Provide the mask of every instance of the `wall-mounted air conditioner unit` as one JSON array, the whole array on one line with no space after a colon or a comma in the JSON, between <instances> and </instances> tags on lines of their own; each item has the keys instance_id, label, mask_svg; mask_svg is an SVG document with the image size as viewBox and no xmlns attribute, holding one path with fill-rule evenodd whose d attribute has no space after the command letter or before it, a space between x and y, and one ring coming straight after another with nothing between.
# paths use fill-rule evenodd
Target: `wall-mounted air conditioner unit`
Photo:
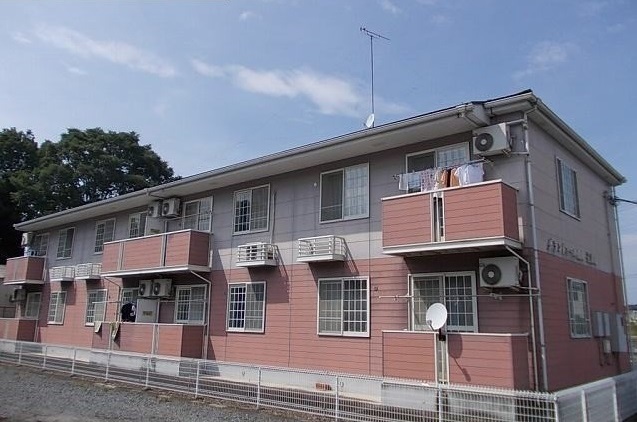
<instances>
[{"instance_id":1,"label":"wall-mounted air conditioner unit","mask_svg":"<svg viewBox=\"0 0 637 422\"><path fill-rule=\"evenodd\" d=\"M171 296L172 283L172 279L154 279L153 282L152 292L152 296L161 297L166 297Z\"/></svg>"},{"instance_id":2,"label":"wall-mounted air conditioner unit","mask_svg":"<svg viewBox=\"0 0 637 422\"><path fill-rule=\"evenodd\" d=\"M500 124L494 125L473 130L473 150L476 155L485 156L507 153L511 151L511 147L507 133L507 126L504 122Z\"/></svg>"},{"instance_id":3,"label":"wall-mounted air conditioner unit","mask_svg":"<svg viewBox=\"0 0 637 422\"><path fill-rule=\"evenodd\" d=\"M152 296L153 285L153 281L151 280L141 280L139 284L139 296L142 297L148 297Z\"/></svg>"},{"instance_id":4,"label":"wall-mounted air conditioner unit","mask_svg":"<svg viewBox=\"0 0 637 422\"><path fill-rule=\"evenodd\" d=\"M24 247L30 245L33 237L33 233L31 232L24 232L26 233L22 233L21 243L21 247Z\"/></svg>"},{"instance_id":5,"label":"wall-mounted air conditioner unit","mask_svg":"<svg viewBox=\"0 0 637 422\"><path fill-rule=\"evenodd\" d=\"M162 214L162 202L160 201L154 201L148 205L148 217L157 218L161 216Z\"/></svg>"},{"instance_id":6,"label":"wall-mounted air conditioner unit","mask_svg":"<svg viewBox=\"0 0 637 422\"><path fill-rule=\"evenodd\" d=\"M480 286L490 288L501 288L518 286L520 278L519 262L517 257L512 257L507 257L485 258L479 260L479 268Z\"/></svg>"},{"instance_id":7,"label":"wall-mounted air conditioner unit","mask_svg":"<svg viewBox=\"0 0 637 422\"><path fill-rule=\"evenodd\" d=\"M12 302L17 302L24 301L26 298L26 290L21 287L19 288L14 289L10 295L9 300Z\"/></svg>"},{"instance_id":8,"label":"wall-mounted air conditioner unit","mask_svg":"<svg viewBox=\"0 0 637 422\"><path fill-rule=\"evenodd\" d=\"M179 216L180 206L180 198L170 198L162 201L162 216L167 217L175 217Z\"/></svg>"}]
</instances>

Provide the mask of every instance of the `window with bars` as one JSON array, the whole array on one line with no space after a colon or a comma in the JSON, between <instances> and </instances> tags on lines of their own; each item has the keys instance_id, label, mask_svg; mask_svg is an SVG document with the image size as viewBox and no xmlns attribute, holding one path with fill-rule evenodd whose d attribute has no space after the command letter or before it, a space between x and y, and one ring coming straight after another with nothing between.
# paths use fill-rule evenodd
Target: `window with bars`
<instances>
[{"instance_id":1,"label":"window with bars","mask_svg":"<svg viewBox=\"0 0 637 422\"><path fill-rule=\"evenodd\" d=\"M233 283L229 284L227 327L227 331L256 332L264 332L265 306L265 293L266 291L265 282L251 282L249 283Z\"/></svg>"},{"instance_id":2,"label":"window with bars","mask_svg":"<svg viewBox=\"0 0 637 422\"><path fill-rule=\"evenodd\" d=\"M61 259L71 258L72 253L74 234L75 228L67 228L59 231L58 239L57 252L56 258Z\"/></svg>"},{"instance_id":3,"label":"window with bars","mask_svg":"<svg viewBox=\"0 0 637 422\"><path fill-rule=\"evenodd\" d=\"M567 278L567 284L568 304L570 333L572 338L587 338L591 336L591 331L588 301L587 284L585 281L569 278Z\"/></svg>"},{"instance_id":4,"label":"window with bars","mask_svg":"<svg viewBox=\"0 0 637 422\"><path fill-rule=\"evenodd\" d=\"M47 255L49 238L49 233L39 234L35 235L31 243L30 249L32 253L38 256L43 256Z\"/></svg>"},{"instance_id":5,"label":"window with bars","mask_svg":"<svg viewBox=\"0 0 637 422\"><path fill-rule=\"evenodd\" d=\"M125 288L123 289L122 289L120 301L122 305L127 303L130 302L134 304L139 296L139 288Z\"/></svg>"},{"instance_id":6,"label":"window with bars","mask_svg":"<svg viewBox=\"0 0 637 422\"><path fill-rule=\"evenodd\" d=\"M195 286L178 286L176 289L175 312L175 323L192 324L204 324L206 285L197 285Z\"/></svg>"},{"instance_id":7,"label":"window with bars","mask_svg":"<svg viewBox=\"0 0 637 422\"><path fill-rule=\"evenodd\" d=\"M129 216L129 238L143 237L145 234L146 221L148 212L140 212L138 213L134 213Z\"/></svg>"},{"instance_id":8,"label":"window with bars","mask_svg":"<svg viewBox=\"0 0 637 422\"><path fill-rule=\"evenodd\" d=\"M23 317L27 318L38 318L41 301L41 292L33 292L27 294Z\"/></svg>"},{"instance_id":9,"label":"window with bars","mask_svg":"<svg viewBox=\"0 0 637 422\"><path fill-rule=\"evenodd\" d=\"M442 303L446 306L448 313L446 329L450 332L477 332L477 312L474 273L421 274L410 275L411 303L411 329L416 331L425 330L430 330L426 320L426 311L432 304L437 302Z\"/></svg>"},{"instance_id":10,"label":"window with bars","mask_svg":"<svg viewBox=\"0 0 637 422\"><path fill-rule=\"evenodd\" d=\"M85 318L85 325L93 325L95 322L104 321L106 307L107 293L107 289L98 289L96 290L91 290L87 291L87 306Z\"/></svg>"},{"instance_id":11,"label":"window with bars","mask_svg":"<svg viewBox=\"0 0 637 422\"><path fill-rule=\"evenodd\" d=\"M47 320L48 324L63 324L64 320L66 293L66 292L61 291L57 292L51 292L50 296L48 313Z\"/></svg>"},{"instance_id":12,"label":"window with bars","mask_svg":"<svg viewBox=\"0 0 637 422\"><path fill-rule=\"evenodd\" d=\"M417 172L430 169L458 166L468 162L470 157L469 152L469 146L467 142L446 147L406 155L406 173ZM420 186L409 188L408 192L415 192L420 191Z\"/></svg>"},{"instance_id":13,"label":"window with bars","mask_svg":"<svg viewBox=\"0 0 637 422\"><path fill-rule=\"evenodd\" d=\"M107 220L99 221L96 224L96 231L94 252L99 253L103 252L103 246L105 242L109 242L114 239L115 219L111 219Z\"/></svg>"},{"instance_id":14,"label":"window with bars","mask_svg":"<svg viewBox=\"0 0 637 422\"><path fill-rule=\"evenodd\" d=\"M369 213L369 169L368 164L363 164L323 173L321 175L320 221L324 222L367 217Z\"/></svg>"},{"instance_id":15,"label":"window with bars","mask_svg":"<svg viewBox=\"0 0 637 422\"><path fill-rule=\"evenodd\" d=\"M198 200L186 202L183 207L183 224L182 222L183 229L189 229L203 231L211 231L212 209L212 198L209 197Z\"/></svg>"},{"instance_id":16,"label":"window with bars","mask_svg":"<svg viewBox=\"0 0 637 422\"><path fill-rule=\"evenodd\" d=\"M235 192L234 197L234 228L233 233L238 234L259 231L264 231L268 229L270 187L267 185Z\"/></svg>"},{"instance_id":17,"label":"window with bars","mask_svg":"<svg viewBox=\"0 0 637 422\"><path fill-rule=\"evenodd\" d=\"M369 336L369 280L365 278L331 278L329 279L319 279L318 312L318 333L328 335L355 336Z\"/></svg>"},{"instance_id":18,"label":"window with bars","mask_svg":"<svg viewBox=\"0 0 637 422\"><path fill-rule=\"evenodd\" d=\"M560 159L556 158L558 178L558 184L560 203L560 210L574 217L579 218L580 214L579 201L577 185L577 173L567 165Z\"/></svg>"}]
</instances>

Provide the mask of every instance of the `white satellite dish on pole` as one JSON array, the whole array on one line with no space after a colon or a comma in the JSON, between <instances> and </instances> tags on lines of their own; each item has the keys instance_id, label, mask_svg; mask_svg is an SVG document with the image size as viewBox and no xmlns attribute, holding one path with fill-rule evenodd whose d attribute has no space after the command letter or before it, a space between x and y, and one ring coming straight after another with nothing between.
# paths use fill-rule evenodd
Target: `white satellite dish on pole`
<instances>
[{"instance_id":1,"label":"white satellite dish on pole","mask_svg":"<svg viewBox=\"0 0 637 422\"><path fill-rule=\"evenodd\" d=\"M371 113L368 117L365 123L365 127L368 128L368 129L373 127L374 125L375 116L374 113Z\"/></svg>"},{"instance_id":2,"label":"white satellite dish on pole","mask_svg":"<svg viewBox=\"0 0 637 422\"><path fill-rule=\"evenodd\" d=\"M448 312L444 304L440 303L434 303L427 309L426 314L426 322L429 327L433 330L438 330L444 326L447 320Z\"/></svg>"}]
</instances>

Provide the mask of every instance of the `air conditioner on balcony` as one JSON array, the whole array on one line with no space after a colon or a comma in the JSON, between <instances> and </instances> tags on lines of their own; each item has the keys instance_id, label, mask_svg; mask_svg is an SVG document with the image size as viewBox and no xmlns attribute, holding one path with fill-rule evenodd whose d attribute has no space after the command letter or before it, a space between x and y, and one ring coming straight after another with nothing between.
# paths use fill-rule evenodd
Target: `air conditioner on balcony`
<instances>
[{"instance_id":1,"label":"air conditioner on balcony","mask_svg":"<svg viewBox=\"0 0 637 422\"><path fill-rule=\"evenodd\" d=\"M504 122L500 124L494 125L473 130L473 150L476 155L485 156L507 153L511 151L511 147L507 133L507 126Z\"/></svg>"},{"instance_id":2,"label":"air conditioner on balcony","mask_svg":"<svg viewBox=\"0 0 637 422\"><path fill-rule=\"evenodd\" d=\"M9 298L10 302L18 302L22 301L26 299L26 291L24 288L20 287L13 290Z\"/></svg>"},{"instance_id":3,"label":"air conditioner on balcony","mask_svg":"<svg viewBox=\"0 0 637 422\"><path fill-rule=\"evenodd\" d=\"M170 198L162 201L162 210L161 214L165 217L174 217L179 216L180 206L180 198Z\"/></svg>"},{"instance_id":4,"label":"air conditioner on balcony","mask_svg":"<svg viewBox=\"0 0 637 422\"><path fill-rule=\"evenodd\" d=\"M519 262L517 257L497 257L495 258L485 258L479 260L479 266L480 286L488 288L501 288L518 286L520 278Z\"/></svg>"},{"instance_id":5,"label":"air conditioner on balcony","mask_svg":"<svg viewBox=\"0 0 637 422\"><path fill-rule=\"evenodd\" d=\"M151 280L141 280L139 283L139 296L142 297L148 297L152 296L153 285L153 281Z\"/></svg>"},{"instance_id":6,"label":"air conditioner on balcony","mask_svg":"<svg viewBox=\"0 0 637 422\"><path fill-rule=\"evenodd\" d=\"M148 205L148 217L157 218L161 216L162 212L162 205L161 201L154 201Z\"/></svg>"},{"instance_id":7,"label":"air conditioner on balcony","mask_svg":"<svg viewBox=\"0 0 637 422\"><path fill-rule=\"evenodd\" d=\"M161 297L166 297L171 296L172 283L172 279L156 279L153 281L152 292L152 296Z\"/></svg>"},{"instance_id":8,"label":"air conditioner on balcony","mask_svg":"<svg viewBox=\"0 0 637 422\"><path fill-rule=\"evenodd\" d=\"M22 233L21 243L21 247L24 247L30 245L33 237L33 233L31 232L24 232L26 233Z\"/></svg>"}]
</instances>

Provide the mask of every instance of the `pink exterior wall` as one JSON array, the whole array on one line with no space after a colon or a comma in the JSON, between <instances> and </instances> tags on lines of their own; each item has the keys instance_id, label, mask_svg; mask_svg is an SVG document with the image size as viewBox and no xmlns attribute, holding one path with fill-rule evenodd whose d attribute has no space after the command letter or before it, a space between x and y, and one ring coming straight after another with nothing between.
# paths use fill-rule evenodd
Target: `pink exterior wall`
<instances>
[{"instance_id":1,"label":"pink exterior wall","mask_svg":"<svg viewBox=\"0 0 637 422\"><path fill-rule=\"evenodd\" d=\"M386 199L382 201L383 246L392 246L419 243L428 243L432 241L431 214L431 205L430 194L413 194L390 199Z\"/></svg>"},{"instance_id":2,"label":"pink exterior wall","mask_svg":"<svg viewBox=\"0 0 637 422\"><path fill-rule=\"evenodd\" d=\"M33 341L37 322L35 319L11 318L0 318L0 338L3 339L21 341Z\"/></svg>"},{"instance_id":3,"label":"pink exterior wall","mask_svg":"<svg viewBox=\"0 0 637 422\"><path fill-rule=\"evenodd\" d=\"M40 281L44 280L44 269L45 257L16 257L7 259L6 266L6 273L4 281L6 283L17 281L33 280Z\"/></svg>"},{"instance_id":4,"label":"pink exterior wall","mask_svg":"<svg viewBox=\"0 0 637 422\"><path fill-rule=\"evenodd\" d=\"M433 333L427 332L383 332L383 352L384 356L383 367L383 377L409 378L431 381L435 381L435 337Z\"/></svg>"}]
</instances>

